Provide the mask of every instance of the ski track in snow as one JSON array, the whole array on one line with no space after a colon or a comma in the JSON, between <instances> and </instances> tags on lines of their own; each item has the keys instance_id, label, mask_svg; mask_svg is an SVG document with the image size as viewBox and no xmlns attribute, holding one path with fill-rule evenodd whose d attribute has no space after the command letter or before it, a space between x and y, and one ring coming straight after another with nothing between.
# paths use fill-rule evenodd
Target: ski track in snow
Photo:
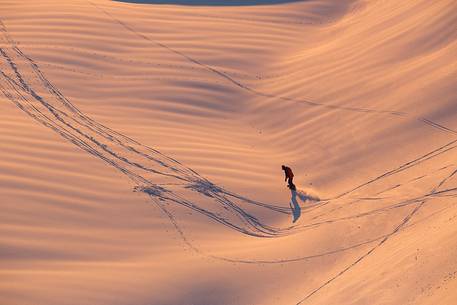
<instances>
[{"instance_id":1,"label":"ski track in snow","mask_svg":"<svg viewBox=\"0 0 457 305\"><path fill-rule=\"evenodd\" d=\"M321 103L307 99L298 99L280 95L277 95L257 90L237 80L226 72L222 71L204 63L201 61L192 57L161 42L150 38L149 36L139 32L129 25L98 5L90 1L87 1L93 6L104 14L114 22L118 24L122 27L136 36L157 46L175 54L187 61L219 77L235 86L252 94L264 98L268 98L297 103L312 107L320 107L345 111L361 113L388 115L405 118L412 117L409 113L390 110L379 110L367 108L355 107L347 107L334 104L327 104ZM425 125L439 131L455 135L457 135L457 131L449 128L438 123L423 117L415 117L416 120Z\"/></svg>"}]
</instances>

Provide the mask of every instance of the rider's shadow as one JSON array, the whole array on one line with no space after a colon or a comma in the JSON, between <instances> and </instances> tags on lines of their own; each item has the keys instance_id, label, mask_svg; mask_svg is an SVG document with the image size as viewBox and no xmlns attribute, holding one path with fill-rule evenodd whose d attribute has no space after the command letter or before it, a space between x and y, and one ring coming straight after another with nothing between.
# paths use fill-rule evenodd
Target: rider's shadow
<instances>
[{"instance_id":1,"label":"rider's shadow","mask_svg":"<svg viewBox=\"0 0 457 305\"><path fill-rule=\"evenodd\" d=\"M319 201L319 197L312 196L301 191L297 192L296 190L292 189L291 190L291 199L289 203L292 210L293 218L293 223L294 223L298 220L301 215L301 208L297 200L297 196L303 203L309 202L312 202Z\"/></svg>"}]
</instances>

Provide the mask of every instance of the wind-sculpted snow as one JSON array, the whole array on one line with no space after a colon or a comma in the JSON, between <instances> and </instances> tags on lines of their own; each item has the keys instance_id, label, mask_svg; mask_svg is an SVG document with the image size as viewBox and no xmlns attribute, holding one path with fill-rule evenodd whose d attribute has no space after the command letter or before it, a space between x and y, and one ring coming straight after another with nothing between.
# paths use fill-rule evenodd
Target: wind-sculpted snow
<instances>
[{"instance_id":1,"label":"wind-sculpted snow","mask_svg":"<svg viewBox=\"0 0 457 305\"><path fill-rule=\"evenodd\" d=\"M181 73L184 69L193 70L211 80L216 80L255 99L293 103L297 106L322 111L324 117L329 112L368 117L373 116L413 121L449 140L446 144L432 145L426 153L420 153L409 161L395 163L400 165L382 170L381 174L374 174L366 182L357 184L326 198L320 198L305 190L291 191L290 202L272 203L242 195L208 179L190 167L172 157L116 131L93 119L74 105L41 69L47 66L62 68L58 63L41 63L30 56L10 36L4 24L0 22L0 90L4 96L32 119L51 130L80 149L115 169L131 181L133 189L157 207L185 245L200 256L231 265L242 264L246 266L296 264L348 253L339 269L318 283L310 283L305 292L300 288L296 303L303 303L374 254L395 235L425 219L433 217L445 209L453 206L457 193L454 180L457 172L457 166L447 160L455 158L457 143L455 130L424 116L398 110L365 104L346 104L338 102L321 102L289 95L289 90L272 90L255 84L268 82L267 77L262 80L246 71L230 72L207 63L197 52L185 52L186 48L177 48L165 39L158 39L135 28L131 21L125 21L114 12L99 4L93 4L90 9L96 7L95 14L133 40L140 40L146 45L170 54L174 58L162 64ZM209 251L190 238L192 227L182 225L187 213L175 213L177 209L189 211L208 221L205 225L225 229L251 241L279 243L290 237L303 241L314 235L324 240L323 245L315 245L302 251L301 243L293 245L294 252L284 254L275 251L262 256L257 253L228 254ZM140 71L142 65L162 65L151 59L143 60L80 50L82 55L94 56L99 60L115 61L120 65L134 65L132 74ZM123 77L105 75L100 71L87 73L77 69L65 68L69 71L89 76L93 82L107 77ZM291 142L287 135L294 127L278 134ZM430 211L424 212L424 207L435 207ZM334 234L334 240L326 238ZM286 74L279 79L288 79ZM422 219L415 220L422 213ZM226 20L234 20L229 15ZM290 86L297 85L292 80Z\"/></svg>"},{"instance_id":2,"label":"wind-sculpted snow","mask_svg":"<svg viewBox=\"0 0 457 305\"><path fill-rule=\"evenodd\" d=\"M175 225L180 230L174 217L161 202L166 201L181 205L206 216L216 222L244 234L256 237L277 237L338 221L343 221L383 212L408 205L422 203L422 197L407 200L367 212L339 218L331 218L294 227L282 228L271 226L246 211L245 207L251 205L257 206L274 213L290 215L291 211L288 207L260 202L239 195L214 184L190 168L152 148L148 147L93 120L78 109L47 79L36 62L21 51L17 45L9 35L4 24L0 23L2 35L2 47L0 51L2 58L1 72L2 78L1 89L4 95L32 118L49 128L88 153L102 160L122 173L134 182L136 191L144 192L155 201ZM382 178L392 175L456 147L454 141L432 151L426 155L385 173L332 199L324 200L320 207L351 193ZM228 79L238 86L245 87L222 72L214 70L216 74ZM435 126L447 132L454 131L425 119L424 123ZM335 109L365 112L373 112L369 110L335 107ZM276 263L300 260L297 258L270 261ZM182 195L190 192L199 196L190 199ZM376 239L354 245L354 247L378 240ZM247 90L260 94L253 89L246 87ZM197 61L190 59L197 65L202 65ZM320 199L311 197L314 202ZM180 233L185 240L184 231ZM381 111L395 115L397 113ZM261 93L266 97L270 95ZM333 106L321 105L333 108ZM426 196L432 196L433 192Z\"/></svg>"},{"instance_id":3,"label":"wind-sculpted snow","mask_svg":"<svg viewBox=\"0 0 457 305\"><path fill-rule=\"evenodd\" d=\"M21 109L34 119L58 133L63 137L77 146L114 167L124 174L136 184L136 188L159 200L167 200L180 204L205 215L219 223L245 234L260 237L272 237L284 234L283 230L267 225L243 209L242 205L256 205L275 213L289 214L289 210L284 207L254 201L226 190L214 184L191 169L183 165L178 161L162 154L158 151L145 146L94 121L81 112L56 88L48 81L35 62L24 54L8 35L5 28L2 24L3 39L10 44L10 48L1 48L0 53L2 57L2 92ZM197 204L179 195L186 189L198 194ZM210 207L204 208L201 202L210 200ZM168 188L167 184L173 184L173 190ZM38 86L31 84L38 81Z\"/></svg>"},{"instance_id":4,"label":"wind-sculpted snow","mask_svg":"<svg viewBox=\"0 0 457 305\"><path fill-rule=\"evenodd\" d=\"M170 201L186 207L204 215L221 224L245 234L260 237L273 237L287 234L291 230L269 226L243 208L247 205L254 205L275 213L290 214L290 209L282 206L258 202L229 191L214 184L180 162L111 129L93 120L84 114L69 101L45 76L35 62L21 51L9 35L4 25L1 24L2 37L5 47L1 48L3 84L1 88L4 94L21 109L34 119L53 130L69 141L123 173L136 184L135 190L144 192L154 199L161 201ZM188 191L198 194L196 199L190 200L180 194ZM310 223L300 228L306 228L322 224L322 223ZM336 198L358 189L355 188ZM202 203L210 201L209 207ZM327 220L323 223L332 222L337 220ZM392 174L389 172L380 177Z\"/></svg>"},{"instance_id":5,"label":"wind-sculpted snow","mask_svg":"<svg viewBox=\"0 0 457 305\"><path fill-rule=\"evenodd\" d=\"M405 112L390 110L382 110L370 108L353 107L349 107L341 105L323 103L309 99L297 98L281 95L274 94L256 89L237 80L227 73L204 63L161 42L155 40L144 34L139 32L98 5L89 1L92 5L103 13L114 22L141 39L151 43L179 56L185 60L209 72L239 88L261 98L271 99L275 99L287 102L297 103L305 106L323 108L329 110L336 110L359 113L360 114L372 114L385 115L402 118L408 118L413 117L414 119L430 128L443 132L455 135L457 135L457 131L442 125L427 118L423 117L417 117Z\"/></svg>"}]
</instances>

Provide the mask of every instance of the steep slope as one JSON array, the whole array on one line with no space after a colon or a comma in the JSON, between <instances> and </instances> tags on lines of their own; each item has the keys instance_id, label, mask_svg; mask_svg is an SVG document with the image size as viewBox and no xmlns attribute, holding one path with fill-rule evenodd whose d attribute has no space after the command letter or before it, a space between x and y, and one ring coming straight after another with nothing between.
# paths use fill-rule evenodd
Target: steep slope
<instances>
[{"instance_id":1,"label":"steep slope","mask_svg":"<svg viewBox=\"0 0 457 305\"><path fill-rule=\"evenodd\" d=\"M198 6L133 4L110 1L48 1L36 3L1 1L0 30L0 139L2 147L0 195L2 199L0 293L7 304L448 304L455 300L456 209L455 150L457 146L456 106L456 4L452 1L416 2L374 1L303 1L271 6ZM293 167L299 191L294 193L281 186L283 162Z\"/></svg>"}]
</instances>

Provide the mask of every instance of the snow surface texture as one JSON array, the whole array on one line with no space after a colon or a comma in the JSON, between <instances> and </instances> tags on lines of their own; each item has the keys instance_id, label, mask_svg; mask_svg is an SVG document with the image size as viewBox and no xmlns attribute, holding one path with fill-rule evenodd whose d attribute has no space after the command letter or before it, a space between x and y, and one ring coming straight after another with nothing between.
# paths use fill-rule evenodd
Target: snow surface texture
<instances>
[{"instance_id":1,"label":"snow surface texture","mask_svg":"<svg viewBox=\"0 0 457 305\"><path fill-rule=\"evenodd\" d=\"M0 2L0 136L2 155L0 162L1 226L0 243L1 267L0 294L5 304L424 304L454 304L457 297L457 255L456 115L456 3L452 1L306 1L269 5L231 6L135 4L117 1L44 1L30 3ZM294 169L297 191L286 189L280 164L286 164Z\"/></svg>"}]
</instances>

